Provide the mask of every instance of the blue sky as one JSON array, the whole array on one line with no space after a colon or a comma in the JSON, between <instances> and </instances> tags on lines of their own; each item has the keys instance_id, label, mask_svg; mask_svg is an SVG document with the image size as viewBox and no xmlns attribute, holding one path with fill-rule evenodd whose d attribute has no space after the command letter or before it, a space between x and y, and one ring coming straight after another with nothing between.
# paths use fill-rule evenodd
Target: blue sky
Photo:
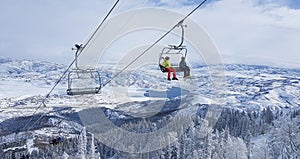
<instances>
[{"instance_id":1,"label":"blue sky","mask_svg":"<svg viewBox=\"0 0 300 159\"><path fill-rule=\"evenodd\" d=\"M284 5L286 5L290 7L291 8L295 9L299 9L300 7L300 1L298 0L281 0L281 3Z\"/></svg>"},{"instance_id":2,"label":"blue sky","mask_svg":"<svg viewBox=\"0 0 300 159\"><path fill-rule=\"evenodd\" d=\"M290 7L288 8L299 9L300 7L300 1L298 0L257 0L257 3L270 3L270 2L279 4L280 5ZM194 5L198 4L202 2L202 0L180 0L181 2L181 4L186 5ZM163 1L159 0L151 0L154 2L158 4L162 5L166 4L164 3L169 1L167 0ZM206 3L207 4L212 3L217 1L221 1L219 0L207 0ZM175 2L173 1L171 2L169 3L171 3Z\"/></svg>"},{"instance_id":3,"label":"blue sky","mask_svg":"<svg viewBox=\"0 0 300 159\"><path fill-rule=\"evenodd\" d=\"M298 41L300 41L300 1L296 0L208 0L207 4L190 17L206 30L218 47L225 63L236 63L259 64L273 65L285 67L300 67L300 57ZM90 0L86 1L76 0L28 0L24 1L16 0L2 0L0 8L0 18L1 22L0 37L0 56L5 57L33 59L43 60L60 63L69 63L73 57L73 52L70 50L74 43L81 43L85 41L90 34L100 22L114 2L111 0ZM183 14L187 13L202 0L125 0L119 4L113 15L129 10L147 7L158 7L173 10Z\"/></svg>"},{"instance_id":4,"label":"blue sky","mask_svg":"<svg viewBox=\"0 0 300 159\"><path fill-rule=\"evenodd\" d=\"M298 0L290 0L289 3L289 5L290 7L299 9L300 7L300 1Z\"/></svg>"}]
</instances>

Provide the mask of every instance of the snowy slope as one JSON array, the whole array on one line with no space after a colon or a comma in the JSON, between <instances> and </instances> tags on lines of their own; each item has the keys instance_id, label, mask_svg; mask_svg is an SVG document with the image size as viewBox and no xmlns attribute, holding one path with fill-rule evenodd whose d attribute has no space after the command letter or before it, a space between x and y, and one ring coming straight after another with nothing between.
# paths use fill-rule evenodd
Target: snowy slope
<instances>
[{"instance_id":1,"label":"snowy slope","mask_svg":"<svg viewBox=\"0 0 300 159\"><path fill-rule=\"evenodd\" d=\"M84 95L70 96L66 95L67 81L66 77L62 81L42 106L35 112L41 104L42 99L48 92L65 69L65 66L40 61L20 60L1 58L0 63L0 123L1 135L7 136L0 139L1 142L7 142L14 139L8 136L23 129L25 125L31 118L33 122L29 125L30 131L24 133L30 136L33 134L38 134L46 138L58 133L62 127L62 133L69 137L79 133L82 128L80 119L76 113L84 109L95 108L103 108L108 118L115 121L117 125L121 124L127 120L134 120L139 117L164 116L183 107L177 106L186 103L203 106L204 111L208 106L222 104L229 109L248 112L260 112L271 108L273 112L283 109L290 109L299 108L300 104L300 70L296 69L276 68L264 66L242 65L225 65L225 80L224 91L219 94L215 94L214 87L208 67L204 66L197 66L193 67L191 72L193 79L182 79L182 73L178 73L179 81L166 81L166 75L157 70L157 66L146 66L134 71L126 71L121 74L105 87L96 95ZM103 83L107 81L120 70L114 70L112 65L106 65L98 67ZM220 103L217 98L223 99L224 103ZM193 111L193 109L186 108L186 112ZM39 114L43 114L44 117L39 120Z\"/></svg>"},{"instance_id":2,"label":"snowy slope","mask_svg":"<svg viewBox=\"0 0 300 159\"><path fill-rule=\"evenodd\" d=\"M170 98L174 98L189 94L197 94L200 104L210 104L214 102L211 96L212 91L211 80L207 67L203 66L196 66L192 70L193 79L184 79L180 78L180 81L174 81L170 82L166 80L166 75L157 70L155 66L148 66L145 68L134 71L126 71L101 90L101 93L97 95L88 95L72 97L73 96L67 96L65 91L67 86L66 78L60 83L46 104L50 107L73 107L80 110L84 107L96 107L100 106L112 108L118 104L137 101L162 100ZM275 68L264 66L238 65L226 65L225 76L226 74L226 84L225 86L226 94L222 94L226 106L242 109L247 109L260 110L266 107L281 108L298 107L300 104L300 71L296 69L291 69ZM22 115L30 115L32 109L40 104L41 99L52 87L65 68L65 66L39 61L4 59L3 57L0 61L0 112L1 120L7 119L5 111L14 114L18 114L16 111L20 109L24 110ZM111 69L112 66L102 66L99 70L102 77L102 83L104 83L112 77L118 70Z\"/></svg>"},{"instance_id":3,"label":"snowy slope","mask_svg":"<svg viewBox=\"0 0 300 159\"><path fill-rule=\"evenodd\" d=\"M57 79L64 67L65 66L53 64L46 62L39 61L21 60L13 60L9 58L0 58L0 90L1 88L0 98L17 97L22 95L29 96L42 94L46 92L53 83L55 79Z\"/></svg>"},{"instance_id":4,"label":"snowy slope","mask_svg":"<svg viewBox=\"0 0 300 159\"><path fill-rule=\"evenodd\" d=\"M248 107L259 108L268 107L268 106L280 108L299 107L300 105L300 98L299 100L300 92L300 71L296 69L285 69L262 66L235 65L234 65L228 65L226 75L228 92L227 96L228 100L228 104L232 105L235 107L243 107L250 108Z\"/></svg>"}]
</instances>

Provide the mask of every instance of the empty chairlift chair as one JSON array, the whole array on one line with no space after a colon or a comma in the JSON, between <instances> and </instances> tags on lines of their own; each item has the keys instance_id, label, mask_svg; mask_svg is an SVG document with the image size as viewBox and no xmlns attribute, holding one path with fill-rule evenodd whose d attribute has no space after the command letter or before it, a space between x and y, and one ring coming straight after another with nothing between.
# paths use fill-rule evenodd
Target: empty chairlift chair
<instances>
[{"instance_id":1,"label":"empty chairlift chair","mask_svg":"<svg viewBox=\"0 0 300 159\"><path fill-rule=\"evenodd\" d=\"M77 69L69 72L68 77L68 85L67 94L70 95L90 94L98 94L101 88L101 78L99 72L98 72L94 70L77 70Z\"/></svg>"},{"instance_id":2,"label":"empty chairlift chair","mask_svg":"<svg viewBox=\"0 0 300 159\"><path fill-rule=\"evenodd\" d=\"M77 57L78 52L81 48L81 46L77 45L75 45L77 50L75 56L75 64L76 68L70 71L68 75L68 83L67 94L70 95L92 94L98 94L101 88L101 77L99 73L99 72L94 69L79 69L77 65Z\"/></svg>"}]
</instances>

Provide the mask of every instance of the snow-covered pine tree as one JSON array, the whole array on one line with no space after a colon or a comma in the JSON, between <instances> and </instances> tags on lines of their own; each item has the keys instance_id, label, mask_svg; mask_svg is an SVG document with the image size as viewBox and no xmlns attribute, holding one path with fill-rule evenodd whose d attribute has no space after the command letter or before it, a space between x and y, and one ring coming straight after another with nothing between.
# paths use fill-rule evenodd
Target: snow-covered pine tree
<instances>
[{"instance_id":1,"label":"snow-covered pine tree","mask_svg":"<svg viewBox=\"0 0 300 159\"><path fill-rule=\"evenodd\" d=\"M94 138L94 134L92 134L91 137L91 141L90 154L89 152L90 156L90 159L96 159L96 152L95 154L96 151Z\"/></svg>"},{"instance_id":2,"label":"snow-covered pine tree","mask_svg":"<svg viewBox=\"0 0 300 159\"><path fill-rule=\"evenodd\" d=\"M231 159L247 159L247 154L248 152L247 147L244 141L240 138L236 138L232 136L229 136L226 140L226 144L224 146L225 151L224 156L224 158Z\"/></svg>"},{"instance_id":3,"label":"snow-covered pine tree","mask_svg":"<svg viewBox=\"0 0 300 159\"><path fill-rule=\"evenodd\" d=\"M269 152L271 156L288 156L288 158L292 158L298 156L300 156L300 124L299 122L300 116L295 116L294 118L289 114L283 114L279 119L274 122L274 128L271 130L269 138Z\"/></svg>"},{"instance_id":4,"label":"snow-covered pine tree","mask_svg":"<svg viewBox=\"0 0 300 159\"><path fill-rule=\"evenodd\" d=\"M87 151L87 141L86 130L84 126L79 137L79 149L78 147L79 151L79 154L81 158L82 159L86 159Z\"/></svg>"}]
</instances>

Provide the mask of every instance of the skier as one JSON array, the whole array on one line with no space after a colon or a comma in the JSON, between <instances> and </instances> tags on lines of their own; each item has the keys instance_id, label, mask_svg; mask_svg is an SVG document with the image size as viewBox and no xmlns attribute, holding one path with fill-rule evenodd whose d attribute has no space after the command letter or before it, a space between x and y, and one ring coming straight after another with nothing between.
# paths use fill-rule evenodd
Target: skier
<instances>
[{"instance_id":1,"label":"skier","mask_svg":"<svg viewBox=\"0 0 300 159\"><path fill-rule=\"evenodd\" d=\"M171 64L169 60L170 58L167 56L166 56L162 64L161 64L166 70L167 72L168 70L168 80L171 80L170 76L171 72L173 72L173 76L172 80L178 80L176 77L176 69L171 67Z\"/></svg>"},{"instance_id":2,"label":"skier","mask_svg":"<svg viewBox=\"0 0 300 159\"><path fill-rule=\"evenodd\" d=\"M184 71L184 78L190 78L190 69L187 65L185 61L185 57L181 57L181 60L179 64L179 69L183 71Z\"/></svg>"}]
</instances>

